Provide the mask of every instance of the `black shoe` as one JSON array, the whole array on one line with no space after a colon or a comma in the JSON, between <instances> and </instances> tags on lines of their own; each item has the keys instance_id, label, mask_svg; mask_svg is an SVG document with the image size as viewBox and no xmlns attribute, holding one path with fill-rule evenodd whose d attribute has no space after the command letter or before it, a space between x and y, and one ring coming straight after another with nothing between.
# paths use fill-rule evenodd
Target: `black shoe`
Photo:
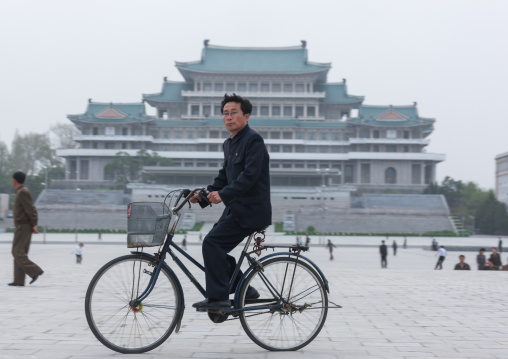
<instances>
[{"instance_id":1,"label":"black shoe","mask_svg":"<svg viewBox=\"0 0 508 359\"><path fill-rule=\"evenodd\" d=\"M248 300L254 300L259 298L260 296L259 292L253 287L251 286L249 286L246 292L245 299Z\"/></svg>"},{"instance_id":2,"label":"black shoe","mask_svg":"<svg viewBox=\"0 0 508 359\"><path fill-rule=\"evenodd\" d=\"M199 311L209 311L207 310L218 311L223 310L232 308L231 307L231 303L229 299L228 300L216 301L209 301L209 299L205 299L205 300L195 303L191 305Z\"/></svg>"},{"instance_id":3,"label":"black shoe","mask_svg":"<svg viewBox=\"0 0 508 359\"><path fill-rule=\"evenodd\" d=\"M38 278L40 276L44 273L42 270L41 272L33 277L29 284L33 284Z\"/></svg>"},{"instance_id":4,"label":"black shoe","mask_svg":"<svg viewBox=\"0 0 508 359\"><path fill-rule=\"evenodd\" d=\"M9 283L8 286L24 286L24 284L19 284L12 282L13 283Z\"/></svg>"}]
</instances>

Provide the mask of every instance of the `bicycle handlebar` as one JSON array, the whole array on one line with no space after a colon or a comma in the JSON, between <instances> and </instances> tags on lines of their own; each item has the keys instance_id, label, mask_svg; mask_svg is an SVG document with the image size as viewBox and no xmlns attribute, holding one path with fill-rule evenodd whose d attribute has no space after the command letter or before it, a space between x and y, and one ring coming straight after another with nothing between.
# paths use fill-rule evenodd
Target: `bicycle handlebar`
<instances>
[{"instance_id":1,"label":"bicycle handlebar","mask_svg":"<svg viewBox=\"0 0 508 359\"><path fill-rule=\"evenodd\" d=\"M172 208L172 212L176 214L178 212L182 209L185 204L189 202L191 197L193 197L195 193L199 191L206 192L205 188L204 187L200 187L192 190L188 189L182 189L180 194L175 204L175 207ZM180 200L182 197L186 197L184 199L180 205L178 204Z\"/></svg>"}]
</instances>

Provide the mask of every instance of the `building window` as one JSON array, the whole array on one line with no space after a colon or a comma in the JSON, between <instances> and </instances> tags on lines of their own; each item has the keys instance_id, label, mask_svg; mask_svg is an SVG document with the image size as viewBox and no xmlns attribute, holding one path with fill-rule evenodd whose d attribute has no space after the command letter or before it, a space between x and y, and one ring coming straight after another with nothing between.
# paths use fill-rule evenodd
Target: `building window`
<instances>
[{"instance_id":1,"label":"building window","mask_svg":"<svg viewBox=\"0 0 508 359\"><path fill-rule=\"evenodd\" d=\"M194 116L199 116L199 105L191 105L191 115Z\"/></svg>"},{"instance_id":2,"label":"building window","mask_svg":"<svg viewBox=\"0 0 508 359\"><path fill-rule=\"evenodd\" d=\"M153 138L156 139L158 138L158 131L156 130L152 130L151 133L150 133Z\"/></svg>"},{"instance_id":3,"label":"building window","mask_svg":"<svg viewBox=\"0 0 508 359\"><path fill-rule=\"evenodd\" d=\"M193 139L194 135L194 132L192 131L188 131L187 134L187 138L189 139Z\"/></svg>"},{"instance_id":4,"label":"building window","mask_svg":"<svg viewBox=\"0 0 508 359\"><path fill-rule=\"evenodd\" d=\"M310 132L309 134L308 132L308 139L312 141L314 141L316 137L316 134L314 132Z\"/></svg>"},{"instance_id":5,"label":"building window","mask_svg":"<svg viewBox=\"0 0 508 359\"><path fill-rule=\"evenodd\" d=\"M235 84L230 82L231 83L227 83L226 86L226 92L234 92L235 90Z\"/></svg>"},{"instance_id":6,"label":"building window","mask_svg":"<svg viewBox=\"0 0 508 359\"><path fill-rule=\"evenodd\" d=\"M276 106L272 107L272 116L276 117L280 117L281 113L281 109L280 106Z\"/></svg>"},{"instance_id":7,"label":"building window","mask_svg":"<svg viewBox=\"0 0 508 359\"><path fill-rule=\"evenodd\" d=\"M209 132L210 136L210 138L219 138L219 131L214 130Z\"/></svg>"},{"instance_id":8,"label":"building window","mask_svg":"<svg viewBox=\"0 0 508 359\"><path fill-rule=\"evenodd\" d=\"M174 151L182 151L182 146L180 145L174 145Z\"/></svg>"},{"instance_id":9,"label":"building window","mask_svg":"<svg viewBox=\"0 0 508 359\"><path fill-rule=\"evenodd\" d=\"M319 146L319 152L322 153L326 153L330 152L327 150L329 150L328 146Z\"/></svg>"},{"instance_id":10,"label":"building window","mask_svg":"<svg viewBox=\"0 0 508 359\"><path fill-rule=\"evenodd\" d=\"M221 110L221 106L219 105L215 105L214 108L214 115L216 116L220 116L222 115Z\"/></svg>"},{"instance_id":11,"label":"building window","mask_svg":"<svg viewBox=\"0 0 508 359\"><path fill-rule=\"evenodd\" d=\"M224 84L220 82L218 82L214 84L214 89L216 92L220 92L224 91Z\"/></svg>"},{"instance_id":12,"label":"building window","mask_svg":"<svg viewBox=\"0 0 508 359\"><path fill-rule=\"evenodd\" d=\"M238 92L244 93L245 91L246 93L247 87L246 83L242 82L240 83L238 83L237 88Z\"/></svg>"},{"instance_id":13,"label":"building window","mask_svg":"<svg viewBox=\"0 0 508 359\"><path fill-rule=\"evenodd\" d=\"M412 184L421 184L421 165L419 164L413 164L412 167Z\"/></svg>"},{"instance_id":14,"label":"building window","mask_svg":"<svg viewBox=\"0 0 508 359\"><path fill-rule=\"evenodd\" d=\"M198 138L206 138L207 134L206 131L201 131L203 130L199 131L198 132Z\"/></svg>"},{"instance_id":15,"label":"building window","mask_svg":"<svg viewBox=\"0 0 508 359\"><path fill-rule=\"evenodd\" d=\"M304 151L304 146L300 145L296 145L295 148L295 152L299 153L303 153Z\"/></svg>"},{"instance_id":16,"label":"building window","mask_svg":"<svg viewBox=\"0 0 508 359\"><path fill-rule=\"evenodd\" d=\"M211 115L211 106L209 105L203 105L203 116L208 117Z\"/></svg>"},{"instance_id":17,"label":"building window","mask_svg":"<svg viewBox=\"0 0 508 359\"><path fill-rule=\"evenodd\" d=\"M308 106L307 109L307 116L310 117L315 117L316 111L315 112L315 107L313 106Z\"/></svg>"},{"instance_id":18,"label":"building window","mask_svg":"<svg viewBox=\"0 0 508 359\"><path fill-rule=\"evenodd\" d=\"M128 143L124 142L123 141L121 145L122 149L128 149Z\"/></svg>"},{"instance_id":19,"label":"building window","mask_svg":"<svg viewBox=\"0 0 508 359\"><path fill-rule=\"evenodd\" d=\"M283 132L283 139L293 139L293 133L291 132Z\"/></svg>"},{"instance_id":20,"label":"building window","mask_svg":"<svg viewBox=\"0 0 508 359\"><path fill-rule=\"evenodd\" d=\"M281 92L281 84L277 84L279 83L275 84L272 84L272 92Z\"/></svg>"},{"instance_id":21,"label":"building window","mask_svg":"<svg viewBox=\"0 0 508 359\"><path fill-rule=\"evenodd\" d=\"M203 85L203 91L206 91L211 92L212 90L212 83L206 82Z\"/></svg>"},{"instance_id":22,"label":"building window","mask_svg":"<svg viewBox=\"0 0 508 359\"><path fill-rule=\"evenodd\" d=\"M345 165L344 168L344 179L345 183L353 183L354 181L354 176L353 165Z\"/></svg>"},{"instance_id":23,"label":"building window","mask_svg":"<svg viewBox=\"0 0 508 359\"><path fill-rule=\"evenodd\" d=\"M123 136L127 136L128 134L128 128L122 128L122 134Z\"/></svg>"},{"instance_id":24,"label":"building window","mask_svg":"<svg viewBox=\"0 0 508 359\"><path fill-rule=\"evenodd\" d=\"M404 151L405 152L409 152L409 146L406 145L403 147Z\"/></svg>"},{"instance_id":25,"label":"building window","mask_svg":"<svg viewBox=\"0 0 508 359\"><path fill-rule=\"evenodd\" d=\"M304 84L299 83L295 85L295 92L304 92Z\"/></svg>"},{"instance_id":26,"label":"building window","mask_svg":"<svg viewBox=\"0 0 508 359\"><path fill-rule=\"evenodd\" d=\"M307 152L310 153L316 153L316 147L314 146L310 146L307 148Z\"/></svg>"},{"instance_id":27,"label":"building window","mask_svg":"<svg viewBox=\"0 0 508 359\"><path fill-rule=\"evenodd\" d=\"M259 131L260 136L265 139L269 138L268 137L268 132L266 131Z\"/></svg>"},{"instance_id":28,"label":"building window","mask_svg":"<svg viewBox=\"0 0 508 359\"><path fill-rule=\"evenodd\" d=\"M194 151L194 146L192 145L186 145L186 151Z\"/></svg>"},{"instance_id":29,"label":"building window","mask_svg":"<svg viewBox=\"0 0 508 359\"><path fill-rule=\"evenodd\" d=\"M374 138L378 139L379 137L379 130L374 130L373 133L373 138Z\"/></svg>"},{"instance_id":30,"label":"building window","mask_svg":"<svg viewBox=\"0 0 508 359\"><path fill-rule=\"evenodd\" d=\"M293 92L293 85L291 84L284 84L284 92Z\"/></svg>"},{"instance_id":31,"label":"building window","mask_svg":"<svg viewBox=\"0 0 508 359\"><path fill-rule=\"evenodd\" d=\"M386 148L386 152L396 152L397 150L396 145L387 145Z\"/></svg>"},{"instance_id":32,"label":"building window","mask_svg":"<svg viewBox=\"0 0 508 359\"><path fill-rule=\"evenodd\" d=\"M379 152L379 145L373 145L373 152Z\"/></svg>"},{"instance_id":33,"label":"building window","mask_svg":"<svg viewBox=\"0 0 508 359\"><path fill-rule=\"evenodd\" d=\"M169 151L169 145L163 145L162 148L163 151Z\"/></svg>"},{"instance_id":34,"label":"building window","mask_svg":"<svg viewBox=\"0 0 508 359\"><path fill-rule=\"evenodd\" d=\"M80 180L88 180L89 178L89 160L82 160L78 163L80 163L80 171L79 176Z\"/></svg>"},{"instance_id":35,"label":"building window","mask_svg":"<svg viewBox=\"0 0 508 359\"><path fill-rule=\"evenodd\" d=\"M85 135L90 135L90 128L86 127L84 127L82 131L82 134Z\"/></svg>"},{"instance_id":36,"label":"building window","mask_svg":"<svg viewBox=\"0 0 508 359\"><path fill-rule=\"evenodd\" d=\"M328 140L328 134L325 132L321 133L321 137L320 135L322 141L324 141Z\"/></svg>"},{"instance_id":37,"label":"building window","mask_svg":"<svg viewBox=\"0 0 508 359\"><path fill-rule=\"evenodd\" d=\"M333 146L331 147L332 149L332 153L340 153L341 147L337 146Z\"/></svg>"},{"instance_id":38,"label":"building window","mask_svg":"<svg viewBox=\"0 0 508 359\"><path fill-rule=\"evenodd\" d=\"M403 138L405 139L409 139L410 137L410 132L406 130L406 131L403 132Z\"/></svg>"},{"instance_id":39,"label":"building window","mask_svg":"<svg viewBox=\"0 0 508 359\"><path fill-rule=\"evenodd\" d=\"M258 84L256 83L249 83L249 92L258 92Z\"/></svg>"},{"instance_id":40,"label":"building window","mask_svg":"<svg viewBox=\"0 0 508 359\"><path fill-rule=\"evenodd\" d=\"M294 168L298 168L301 169L305 167L304 164L305 163L295 163L294 166Z\"/></svg>"},{"instance_id":41,"label":"building window","mask_svg":"<svg viewBox=\"0 0 508 359\"><path fill-rule=\"evenodd\" d=\"M367 129L361 129L359 133L359 137L362 138L369 138L370 136L370 131Z\"/></svg>"},{"instance_id":42,"label":"building window","mask_svg":"<svg viewBox=\"0 0 508 359\"><path fill-rule=\"evenodd\" d=\"M391 139L396 139L397 137L397 131L395 130L386 130L386 138Z\"/></svg>"},{"instance_id":43,"label":"building window","mask_svg":"<svg viewBox=\"0 0 508 359\"><path fill-rule=\"evenodd\" d=\"M302 106L297 106L296 105L295 110L296 117L302 117L304 114L304 107Z\"/></svg>"},{"instance_id":44,"label":"building window","mask_svg":"<svg viewBox=\"0 0 508 359\"><path fill-rule=\"evenodd\" d=\"M175 131L175 139L182 139L182 131Z\"/></svg>"},{"instance_id":45,"label":"building window","mask_svg":"<svg viewBox=\"0 0 508 359\"><path fill-rule=\"evenodd\" d=\"M98 149L98 143L96 142L92 142L92 148L94 149Z\"/></svg>"},{"instance_id":46,"label":"building window","mask_svg":"<svg viewBox=\"0 0 508 359\"><path fill-rule=\"evenodd\" d=\"M269 92L269 84L267 83L262 83L261 86L261 92Z\"/></svg>"},{"instance_id":47,"label":"building window","mask_svg":"<svg viewBox=\"0 0 508 359\"><path fill-rule=\"evenodd\" d=\"M370 145L366 144L361 144L359 147L359 152L370 152Z\"/></svg>"},{"instance_id":48,"label":"building window","mask_svg":"<svg viewBox=\"0 0 508 359\"><path fill-rule=\"evenodd\" d=\"M204 152L205 150L206 152L206 145L204 144L198 144L198 148L197 146L198 151Z\"/></svg>"},{"instance_id":49,"label":"building window","mask_svg":"<svg viewBox=\"0 0 508 359\"><path fill-rule=\"evenodd\" d=\"M90 143L89 142L85 142L84 144L83 142L83 148L86 149L90 148Z\"/></svg>"},{"instance_id":50,"label":"building window","mask_svg":"<svg viewBox=\"0 0 508 359\"><path fill-rule=\"evenodd\" d=\"M390 167L385 170L385 183L388 184L396 184L397 182L397 175L396 170L392 167Z\"/></svg>"},{"instance_id":51,"label":"building window","mask_svg":"<svg viewBox=\"0 0 508 359\"><path fill-rule=\"evenodd\" d=\"M105 148L108 149L115 149L115 143L113 142L106 142L105 144Z\"/></svg>"},{"instance_id":52,"label":"building window","mask_svg":"<svg viewBox=\"0 0 508 359\"><path fill-rule=\"evenodd\" d=\"M93 127L92 132L93 135L99 135L99 129L97 127Z\"/></svg>"},{"instance_id":53,"label":"building window","mask_svg":"<svg viewBox=\"0 0 508 359\"><path fill-rule=\"evenodd\" d=\"M296 132L296 139L302 140L304 137L304 136L303 132Z\"/></svg>"},{"instance_id":54,"label":"building window","mask_svg":"<svg viewBox=\"0 0 508 359\"><path fill-rule=\"evenodd\" d=\"M292 115L292 107L290 106L284 106L284 110L283 108L284 113L284 117L291 117Z\"/></svg>"},{"instance_id":55,"label":"building window","mask_svg":"<svg viewBox=\"0 0 508 359\"><path fill-rule=\"evenodd\" d=\"M285 162L282 164L282 168L292 168L292 164L289 162L290 163Z\"/></svg>"},{"instance_id":56,"label":"building window","mask_svg":"<svg viewBox=\"0 0 508 359\"><path fill-rule=\"evenodd\" d=\"M268 116L269 114L269 106L261 106L260 109L260 115L263 116Z\"/></svg>"},{"instance_id":57,"label":"building window","mask_svg":"<svg viewBox=\"0 0 508 359\"><path fill-rule=\"evenodd\" d=\"M273 139L280 139L281 137L281 133L279 132L270 132L270 138Z\"/></svg>"},{"instance_id":58,"label":"building window","mask_svg":"<svg viewBox=\"0 0 508 359\"><path fill-rule=\"evenodd\" d=\"M217 144L210 144L209 147L209 151L212 152L217 152L219 148Z\"/></svg>"},{"instance_id":59,"label":"building window","mask_svg":"<svg viewBox=\"0 0 508 359\"><path fill-rule=\"evenodd\" d=\"M278 145L272 145L270 146L271 152L280 152L280 146Z\"/></svg>"},{"instance_id":60,"label":"building window","mask_svg":"<svg viewBox=\"0 0 508 359\"><path fill-rule=\"evenodd\" d=\"M287 153L291 153L292 151L292 146L288 145L284 145L283 148L283 152Z\"/></svg>"},{"instance_id":61,"label":"building window","mask_svg":"<svg viewBox=\"0 0 508 359\"><path fill-rule=\"evenodd\" d=\"M360 171L361 169L361 183L365 183L366 184L370 183L370 164L361 164Z\"/></svg>"},{"instance_id":62,"label":"building window","mask_svg":"<svg viewBox=\"0 0 508 359\"><path fill-rule=\"evenodd\" d=\"M257 106L254 106L252 107L251 116L256 116L257 114Z\"/></svg>"}]
</instances>

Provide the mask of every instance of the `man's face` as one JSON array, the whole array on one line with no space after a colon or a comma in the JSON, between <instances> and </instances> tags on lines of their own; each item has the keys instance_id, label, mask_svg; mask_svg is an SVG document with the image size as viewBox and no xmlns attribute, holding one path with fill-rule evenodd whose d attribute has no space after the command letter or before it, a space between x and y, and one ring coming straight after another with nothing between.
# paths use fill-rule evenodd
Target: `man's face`
<instances>
[{"instance_id":1,"label":"man's face","mask_svg":"<svg viewBox=\"0 0 508 359\"><path fill-rule=\"evenodd\" d=\"M240 131L247 125L250 114L243 114L240 103L232 102L227 102L223 109L223 121L226 129L230 132L231 136L233 136Z\"/></svg>"},{"instance_id":2,"label":"man's face","mask_svg":"<svg viewBox=\"0 0 508 359\"><path fill-rule=\"evenodd\" d=\"M493 248L492 249L492 253L495 254L497 253L497 249Z\"/></svg>"}]
</instances>

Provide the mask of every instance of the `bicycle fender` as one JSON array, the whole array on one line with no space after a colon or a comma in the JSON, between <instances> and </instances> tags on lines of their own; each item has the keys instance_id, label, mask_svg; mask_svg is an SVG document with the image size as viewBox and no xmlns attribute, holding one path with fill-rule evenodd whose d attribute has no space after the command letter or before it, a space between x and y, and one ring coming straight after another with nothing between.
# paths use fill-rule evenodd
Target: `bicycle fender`
<instances>
[{"instance_id":1,"label":"bicycle fender","mask_svg":"<svg viewBox=\"0 0 508 359\"><path fill-rule=\"evenodd\" d=\"M324 274L321 270L313 261L306 257L300 255L298 258L303 260L310 265L317 271L321 278L327 292L330 293L329 290L328 282ZM280 256L290 256L297 257L295 253L291 252L275 252L277 253L270 254L259 259L259 262L263 263L265 261L272 258ZM238 283L237 288L241 288L246 277L252 271L253 267L251 265L245 272ZM236 291L234 299L234 308L238 308L239 292L240 291Z\"/></svg>"}]
</instances>

